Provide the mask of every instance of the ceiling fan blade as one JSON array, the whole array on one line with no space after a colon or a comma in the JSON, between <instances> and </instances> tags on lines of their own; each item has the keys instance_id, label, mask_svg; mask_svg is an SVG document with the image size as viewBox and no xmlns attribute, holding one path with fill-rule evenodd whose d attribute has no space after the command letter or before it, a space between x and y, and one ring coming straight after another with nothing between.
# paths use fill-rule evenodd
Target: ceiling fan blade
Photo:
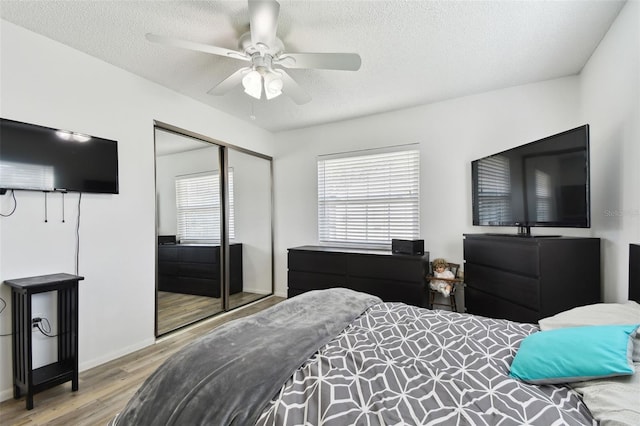
<instances>
[{"instance_id":1,"label":"ceiling fan blade","mask_svg":"<svg viewBox=\"0 0 640 426\"><path fill-rule=\"evenodd\" d=\"M301 105L307 103L311 100L311 96L299 86L297 82L291 78L283 69L273 70L281 76L284 84L283 85L282 92L293 100L296 104Z\"/></svg>"},{"instance_id":2,"label":"ceiling fan blade","mask_svg":"<svg viewBox=\"0 0 640 426\"><path fill-rule=\"evenodd\" d=\"M273 62L283 67L295 69L321 69L344 70L355 71L359 69L361 65L361 59L359 55L354 53L285 53L279 57Z\"/></svg>"},{"instance_id":3,"label":"ceiling fan blade","mask_svg":"<svg viewBox=\"0 0 640 426\"><path fill-rule=\"evenodd\" d=\"M231 58L249 61L250 57L241 52L215 46L164 36L157 35L150 33L146 33L146 39L152 42L186 49L218 55Z\"/></svg>"},{"instance_id":4,"label":"ceiling fan blade","mask_svg":"<svg viewBox=\"0 0 640 426\"><path fill-rule=\"evenodd\" d=\"M278 21L279 10L280 6L278 2L274 0L249 0L248 3L249 8L250 26L251 40L254 46L258 47L261 44L268 48L273 46L276 36Z\"/></svg>"},{"instance_id":5,"label":"ceiling fan blade","mask_svg":"<svg viewBox=\"0 0 640 426\"><path fill-rule=\"evenodd\" d=\"M207 92L209 94L218 96L223 95L230 90L241 83L244 76L246 72L250 70L250 67L245 67L238 70L219 83Z\"/></svg>"}]
</instances>

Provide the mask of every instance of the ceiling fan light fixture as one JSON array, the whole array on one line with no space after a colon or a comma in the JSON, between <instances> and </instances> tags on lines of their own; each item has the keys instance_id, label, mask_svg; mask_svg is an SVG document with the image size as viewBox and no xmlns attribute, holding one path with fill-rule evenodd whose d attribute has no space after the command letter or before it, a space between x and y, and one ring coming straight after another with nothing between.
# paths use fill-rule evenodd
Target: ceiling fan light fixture
<instances>
[{"instance_id":1,"label":"ceiling fan light fixture","mask_svg":"<svg viewBox=\"0 0 640 426\"><path fill-rule=\"evenodd\" d=\"M244 88L245 93L257 99L261 99L262 89L262 77L260 73L256 70L252 70L243 77L242 82Z\"/></svg>"},{"instance_id":2,"label":"ceiling fan light fixture","mask_svg":"<svg viewBox=\"0 0 640 426\"><path fill-rule=\"evenodd\" d=\"M272 71L264 75L264 84L266 99L270 100L279 96L282 94L282 90L284 83L280 76L276 73Z\"/></svg>"}]
</instances>

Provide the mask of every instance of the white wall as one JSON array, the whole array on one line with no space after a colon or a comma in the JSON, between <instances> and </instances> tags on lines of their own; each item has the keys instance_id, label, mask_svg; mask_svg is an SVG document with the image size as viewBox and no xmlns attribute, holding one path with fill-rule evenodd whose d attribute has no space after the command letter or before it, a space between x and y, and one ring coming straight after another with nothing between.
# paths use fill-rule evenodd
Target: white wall
<instances>
[{"instance_id":1,"label":"white wall","mask_svg":"<svg viewBox=\"0 0 640 426\"><path fill-rule=\"evenodd\" d=\"M470 160L588 123L591 131L591 175L592 227L588 229L535 229L535 234L558 234L602 238L603 296L606 302L627 300L628 262L628 243L640 241L640 142L640 34L640 1L627 3L581 74L576 76L511 88L380 115L278 134L275 168L276 242L276 294L286 294L287 248L305 244L317 244L316 156L323 154L418 142L421 148L421 237L432 257L439 256L462 262L462 233L495 232L495 228L472 227L471 222ZM443 185L447 188L444 193L438 189Z\"/></svg>"},{"instance_id":2,"label":"white wall","mask_svg":"<svg viewBox=\"0 0 640 426\"><path fill-rule=\"evenodd\" d=\"M582 116L591 123L591 169L593 227L603 240L603 268L605 279L605 301L625 300L628 296L628 243L640 243L640 42L640 1L629 1L625 6L582 72L580 82Z\"/></svg>"},{"instance_id":3,"label":"white wall","mask_svg":"<svg viewBox=\"0 0 640 426\"><path fill-rule=\"evenodd\" d=\"M153 120L157 120L261 153L273 155L273 135L249 124L41 36L4 21L0 21L0 115L6 118L76 131L118 140L120 195L83 194L81 210L79 274L86 277L80 284L80 319L79 342L80 368L84 370L154 342L154 310L155 282L154 278L155 214ZM16 195L18 205L14 216L0 219L0 280L60 272L74 273L75 231L78 194L68 194L65 198L66 223L61 222L61 194L49 194L49 223L43 223L43 193L18 191ZM11 337L0 337L0 399L11 398ZM35 363L51 362L52 351L44 344L36 347ZM10 305L0 316L0 334L10 332ZM7 213L13 205L11 196L0 196L0 212ZM10 292L6 285L1 285L0 296L9 303ZM48 300L40 300L38 309L52 310ZM55 312L43 312L52 320Z\"/></svg>"},{"instance_id":4,"label":"white wall","mask_svg":"<svg viewBox=\"0 0 640 426\"><path fill-rule=\"evenodd\" d=\"M463 233L495 231L497 230L471 226L471 191L470 162L474 159L584 124L579 116L579 89L578 76L511 88L380 115L278 134L275 168L276 244L276 294L286 294L286 248L305 244L317 244L317 191L316 160L318 155L377 147L415 143L419 144L421 152L421 206L420 235L432 257L444 257L451 261L462 263ZM593 230L563 230L563 234L590 236ZM535 233L557 234L558 230L536 229ZM516 232L515 228L504 228L504 232Z\"/></svg>"}]
</instances>

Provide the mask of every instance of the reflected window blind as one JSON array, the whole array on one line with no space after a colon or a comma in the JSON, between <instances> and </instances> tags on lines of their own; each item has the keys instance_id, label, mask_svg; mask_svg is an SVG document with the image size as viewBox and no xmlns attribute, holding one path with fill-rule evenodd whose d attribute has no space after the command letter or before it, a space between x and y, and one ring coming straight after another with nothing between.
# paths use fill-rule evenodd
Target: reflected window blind
<instances>
[{"instance_id":1,"label":"reflected window blind","mask_svg":"<svg viewBox=\"0 0 640 426\"><path fill-rule=\"evenodd\" d=\"M54 179L54 170L53 166L18 163L4 161L0 161L0 181L5 187L12 188L29 188L41 190L53 190L55 186Z\"/></svg>"},{"instance_id":2,"label":"reflected window blind","mask_svg":"<svg viewBox=\"0 0 640 426\"><path fill-rule=\"evenodd\" d=\"M536 221L551 221L551 205L552 199L551 178L548 174L540 170L535 170L536 210Z\"/></svg>"},{"instance_id":3,"label":"reflected window blind","mask_svg":"<svg viewBox=\"0 0 640 426\"><path fill-rule=\"evenodd\" d=\"M506 157L500 156L496 156L481 161L478 165L478 174L479 186L478 190L479 212L479 217L482 218L482 224L488 224L497 225L510 222L512 217L510 198L511 197L510 178L510 166L509 161Z\"/></svg>"},{"instance_id":4,"label":"reflected window blind","mask_svg":"<svg viewBox=\"0 0 640 426\"><path fill-rule=\"evenodd\" d=\"M415 149L407 149L366 154L343 157L323 156L318 159L318 207L319 241L323 244L330 244L364 246L389 246L392 238L405 239L414 239L419 237L419 151Z\"/></svg>"},{"instance_id":5,"label":"reflected window blind","mask_svg":"<svg viewBox=\"0 0 640 426\"><path fill-rule=\"evenodd\" d=\"M175 181L176 189L177 224L177 238L184 242L195 242L220 243L220 230L221 210L219 173L203 173L177 177ZM228 184L229 188L229 238L233 240L235 236L234 223L234 206L233 171L229 170Z\"/></svg>"}]
</instances>

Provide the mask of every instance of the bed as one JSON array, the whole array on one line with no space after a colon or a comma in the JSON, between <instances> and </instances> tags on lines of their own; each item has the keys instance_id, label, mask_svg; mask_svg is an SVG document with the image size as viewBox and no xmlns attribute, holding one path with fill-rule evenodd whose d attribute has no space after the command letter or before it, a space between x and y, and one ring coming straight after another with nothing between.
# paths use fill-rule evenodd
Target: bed
<instances>
[{"instance_id":1,"label":"bed","mask_svg":"<svg viewBox=\"0 0 640 426\"><path fill-rule=\"evenodd\" d=\"M640 367L640 340L634 339L640 319L640 305L632 301L625 304L599 304L568 311L541 321L540 325L519 323L445 311L430 310L400 303L384 303L375 296L340 288L304 293L254 315L228 323L194 342L169 359L147 379L121 413L111 422L112 426L158 424L167 425L434 425L553 425L640 424L639 402L640 382L633 370ZM525 350L534 355L540 351L528 349L533 337L583 330L581 326L626 328L626 360L632 372L604 375L598 379L584 377L569 384L539 381L513 375ZM573 347L569 354L587 354L589 349ZM545 358L562 351L545 351ZM633 344L637 351L631 364ZM630 279L630 288L640 284Z\"/></svg>"}]
</instances>

